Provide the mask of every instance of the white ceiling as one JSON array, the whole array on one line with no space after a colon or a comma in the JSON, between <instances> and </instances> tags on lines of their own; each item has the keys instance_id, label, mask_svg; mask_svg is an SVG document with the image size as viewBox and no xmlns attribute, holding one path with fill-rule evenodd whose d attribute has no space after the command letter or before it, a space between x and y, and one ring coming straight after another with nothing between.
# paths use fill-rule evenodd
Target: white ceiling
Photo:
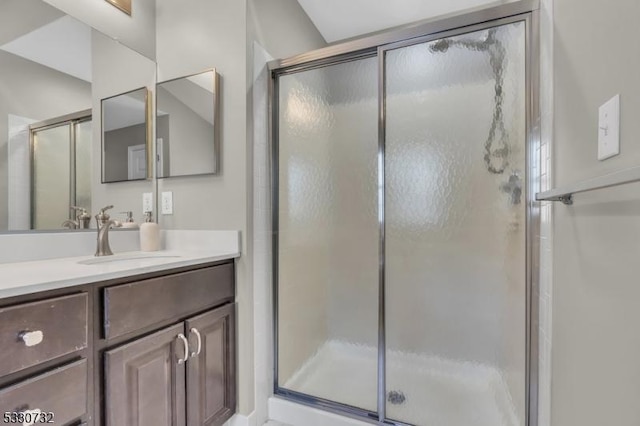
<instances>
[{"instance_id":1,"label":"white ceiling","mask_svg":"<svg viewBox=\"0 0 640 426\"><path fill-rule=\"evenodd\" d=\"M497 2L493 0L321 0L297 0L328 43L369 33L470 8ZM509 0L505 0L500 2L505 4Z\"/></svg>"},{"instance_id":2,"label":"white ceiling","mask_svg":"<svg viewBox=\"0 0 640 426\"><path fill-rule=\"evenodd\" d=\"M58 19L19 37L1 46L0 49L56 70L73 76L88 82L92 81L91 52L91 27L66 15Z\"/></svg>"}]
</instances>

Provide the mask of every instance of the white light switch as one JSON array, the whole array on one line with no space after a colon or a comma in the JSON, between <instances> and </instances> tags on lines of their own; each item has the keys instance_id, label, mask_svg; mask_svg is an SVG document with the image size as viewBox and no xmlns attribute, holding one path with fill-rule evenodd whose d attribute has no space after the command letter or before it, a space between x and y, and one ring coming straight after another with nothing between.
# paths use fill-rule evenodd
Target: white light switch
<instances>
[{"instance_id":1,"label":"white light switch","mask_svg":"<svg viewBox=\"0 0 640 426\"><path fill-rule=\"evenodd\" d=\"M172 192L162 192L162 214L165 215L172 215L173 213L173 203Z\"/></svg>"},{"instance_id":2,"label":"white light switch","mask_svg":"<svg viewBox=\"0 0 640 426\"><path fill-rule=\"evenodd\" d=\"M154 211L153 206L153 193L149 192L145 193L143 193L142 205L142 209L143 213L148 211L150 212Z\"/></svg>"},{"instance_id":3,"label":"white light switch","mask_svg":"<svg viewBox=\"0 0 640 426\"><path fill-rule=\"evenodd\" d=\"M616 96L600 107L599 109L598 160L604 160L619 154L620 136L620 95Z\"/></svg>"}]
</instances>

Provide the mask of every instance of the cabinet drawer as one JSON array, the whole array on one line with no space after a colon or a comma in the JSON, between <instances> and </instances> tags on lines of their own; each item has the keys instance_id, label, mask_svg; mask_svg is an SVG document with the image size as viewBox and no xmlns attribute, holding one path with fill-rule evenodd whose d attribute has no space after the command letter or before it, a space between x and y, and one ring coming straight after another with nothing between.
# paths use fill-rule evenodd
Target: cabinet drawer
<instances>
[{"instance_id":1,"label":"cabinet drawer","mask_svg":"<svg viewBox=\"0 0 640 426\"><path fill-rule=\"evenodd\" d=\"M0 376L8 374L82 349L87 347L87 336L88 328L87 324L88 298L86 293L82 293L4 308L0 310Z\"/></svg>"},{"instance_id":2,"label":"cabinet drawer","mask_svg":"<svg viewBox=\"0 0 640 426\"><path fill-rule=\"evenodd\" d=\"M83 416L86 412L87 406L87 361L83 359L4 389L0 390L0 413L11 412L19 412L39 410L43 413L53 413L53 423L57 425L64 425ZM35 424L40 424L41 419L39 418Z\"/></svg>"},{"instance_id":3,"label":"cabinet drawer","mask_svg":"<svg viewBox=\"0 0 640 426\"><path fill-rule=\"evenodd\" d=\"M235 295L234 280L234 264L224 264L218 266L106 288L104 290L104 332L107 339L117 337L152 325L156 323L181 317L200 311L232 299Z\"/></svg>"}]
</instances>

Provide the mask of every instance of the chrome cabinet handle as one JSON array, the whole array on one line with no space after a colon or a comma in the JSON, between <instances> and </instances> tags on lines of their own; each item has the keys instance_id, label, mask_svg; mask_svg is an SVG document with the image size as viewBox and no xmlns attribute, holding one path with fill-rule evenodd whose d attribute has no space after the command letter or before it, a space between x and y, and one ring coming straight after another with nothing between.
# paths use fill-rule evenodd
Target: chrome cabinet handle
<instances>
[{"instance_id":1,"label":"chrome cabinet handle","mask_svg":"<svg viewBox=\"0 0 640 426\"><path fill-rule=\"evenodd\" d=\"M196 351L191 353L191 357L193 357L197 356L201 353L202 343L201 335L199 331L195 328L191 328L190 331L191 332L196 335L197 341L197 347Z\"/></svg>"},{"instance_id":2,"label":"chrome cabinet handle","mask_svg":"<svg viewBox=\"0 0 640 426\"><path fill-rule=\"evenodd\" d=\"M23 331L18 334L18 339L24 343L28 347L36 346L43 341L44 336L42 331L38 330L34 331Z\"/></svg>"},{"instance_id":3,"label":"chrome cabinet handle","mask_svg":"<svg viewBox=\"0 0 640 426\"><path fill-rule=\"evenodd\" d=\"M178 360L178 364L180 365L185 363L189 358L189 345L187 340L185 336L181 333L176 337L182 341L184 348L184 354L183 358L179 359Z\"/></svg>"}]
</instances>

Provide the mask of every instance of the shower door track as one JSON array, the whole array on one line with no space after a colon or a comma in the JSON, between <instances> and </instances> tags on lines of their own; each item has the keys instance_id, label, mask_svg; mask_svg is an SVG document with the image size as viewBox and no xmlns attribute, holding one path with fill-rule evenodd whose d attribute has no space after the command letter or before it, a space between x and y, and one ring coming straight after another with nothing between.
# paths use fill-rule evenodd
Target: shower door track
<instances>
[{"instance_id":1,"label":"shower door track","mask_svg":"<svg viewBox=\"0 0 640 426\"><path fill-rule=\"evenodd\" d=\"M385 111L385 53L390 50L518 22L525 22L526 88L526 238L526 412L526 426L538 426L538 303L537 297L539 285L539 205L534 196L539 190L536 177L531 174L539 163L536 151L540 141L539 80L539 0L521 0L490 7L477 8L467 12L411 24L393 30L380 32L366 37L333 45L286 59L275 60L268 64L271 77L269 89L270 141L271 148L273 309L274 369L274 394L294 402L375 424L384 425L409 426L411 425L386 418L386 393L385 274L385 177L384 173L386 116ZM371 57L378 57L378 183L379 267L377 401L377 412L370 411L279 387L278 378L278 234L279 227L278 206L278 154L279 77L290 74Z\"/></svg>"}]
</instances>

